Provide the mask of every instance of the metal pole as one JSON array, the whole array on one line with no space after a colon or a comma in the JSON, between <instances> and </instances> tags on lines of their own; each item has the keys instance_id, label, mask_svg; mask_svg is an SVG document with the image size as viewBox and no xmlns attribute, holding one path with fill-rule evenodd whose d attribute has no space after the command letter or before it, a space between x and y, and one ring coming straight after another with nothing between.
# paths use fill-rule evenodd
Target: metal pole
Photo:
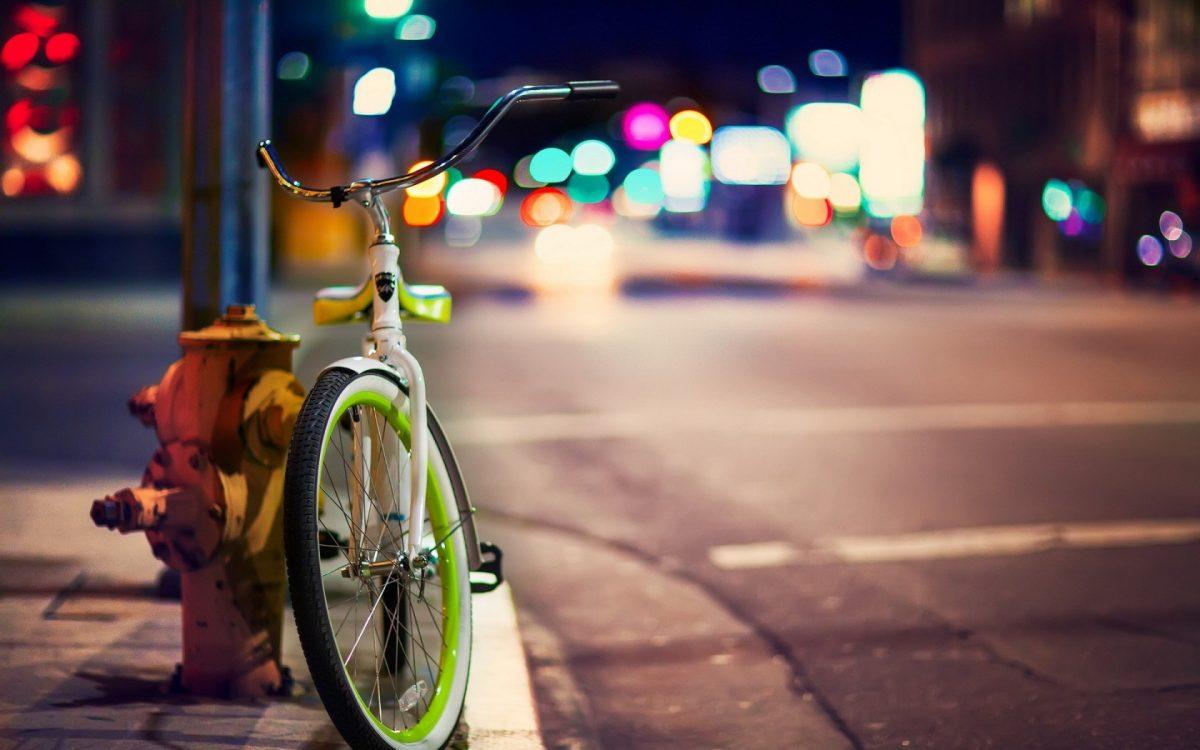
<instances>
[{"instance_id":1,"label":"metal pole","mask_svg":"<svg viewBox=\"0 0 1200 750\"><path fill-rule=\"evenodd\" d=\"M253 304L265 315L269 265L267 184L254 159L254 144L269 136L269 0L187 0L186 19L183 163L183 326L186 331L210 324L230 303Z\"/></svg>"}]
</instances>

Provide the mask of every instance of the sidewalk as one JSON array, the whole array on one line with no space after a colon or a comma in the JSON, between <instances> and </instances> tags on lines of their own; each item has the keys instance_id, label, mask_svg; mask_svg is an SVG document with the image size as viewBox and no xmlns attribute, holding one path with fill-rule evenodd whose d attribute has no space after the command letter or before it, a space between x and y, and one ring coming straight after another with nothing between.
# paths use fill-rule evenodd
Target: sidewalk
<instances>
[{"instance_id":1,"label":"sidewalk","mask_svg":"<svg viewBox=\"0 0 1200 750\"><path fill-rule=\"evenodd\" d=\"M10 477L0 483L0 499L7 511L0 564L0 748L255 748L320 750L345 747L311 686L289 610L284 629L284 662L291 668L298 687L297 696L261 704L237 703L170 694L165 689L181 651L178 602L156 599L153 584L159 569L142 534L123 536L93 527L88 514L91 498L125 485L137 477L92 475L63 478ZM476 600L476 637L481 653L474 659L467 717L472 749L511 750L542 747L509 591L503 589Z\"/></svg>"}]
</instances>

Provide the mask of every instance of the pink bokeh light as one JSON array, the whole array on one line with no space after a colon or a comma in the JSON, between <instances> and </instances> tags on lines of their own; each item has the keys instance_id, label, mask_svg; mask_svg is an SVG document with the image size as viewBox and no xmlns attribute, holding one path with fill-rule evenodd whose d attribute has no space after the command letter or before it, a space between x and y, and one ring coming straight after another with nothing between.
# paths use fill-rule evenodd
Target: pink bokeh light
<instances>
[{"instance_id":1,"label":"pink bokeh light","mask_svg":"<svg viewBox=\"0 0 1200 750\"><path fill-rule=\"evenodd\" d=\"M657 150L670 138L668 113L663 107L652 102L643 102L631 106L625 114L622 125L624 138L630 147L639 150Z\"/></svg>"}]
</instances>

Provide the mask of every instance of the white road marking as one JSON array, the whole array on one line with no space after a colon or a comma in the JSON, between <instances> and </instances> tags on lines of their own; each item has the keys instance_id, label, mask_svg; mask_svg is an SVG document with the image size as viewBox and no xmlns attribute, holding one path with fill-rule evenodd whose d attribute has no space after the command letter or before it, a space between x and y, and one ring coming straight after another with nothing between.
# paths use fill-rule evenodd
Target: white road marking
<instances>
[{"instance_id":1,"label":"white road marking","mask_svg":"<svg viewBox=\"0 0 1200 750\"><path fill-rule=\"evenodd\" d=\"M473 597L473 639L472 660L466 702L466 721L470 728L469 739L471 750L540 750L544 748L535 709L530 677L510 587L505 583L495 591Z\"/></svg>"},{"instance_id":2,"label":"white road marking","mask_svg":"<svg viewBox=\"0 0 1200 750\"><path fill-rule=\"evenodd\" d=\"M1143 425L1200 424L1200 401L1145 401L1137 402L1060 402L936 404L896 406L753 410L731 414L714 410L679 413L629 412L539 414L471 418L453 422L448 429L456 444L511 444L632 437L704 430L728 430L734 420L738 434L788 434L869 433L913 431Z\"/></svg>"},{"instance_id":3,"label":"white road marking","mask_svg":"<svg viewBox=\"0 0 1200 750\"><path fill-rule=\"evenodd\" d=\"M834 537L818 540L807 548L780 541L713 546L709 550L709 559L715 567L730 570L836 562L866 563L1027 554L1049 550L1155 546L1200 542L1200 519L1185 518L975 527L887 535Z\"/></svg>"}]
</instances>

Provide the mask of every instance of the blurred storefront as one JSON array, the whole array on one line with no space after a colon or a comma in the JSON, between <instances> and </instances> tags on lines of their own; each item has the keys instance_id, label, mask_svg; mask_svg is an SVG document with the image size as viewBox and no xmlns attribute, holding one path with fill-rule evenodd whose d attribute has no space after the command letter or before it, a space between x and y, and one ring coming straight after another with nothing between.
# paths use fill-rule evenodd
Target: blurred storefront
<instances>
[{"instance_id":1,"label":"blurred storefront","mask_svg":"<svg viewBox=\"0 0 1200 750\"><path fill-rule=\"evenodd\" d=\"M0 253L4 277L57 279L111 277L157 278L178 271L179 203L182 0L147 3L130 0L0 2L0 109L4 114L0 160Z\"/></svg>"},{"instance_id":2,"label":"blurred storefront","mask_svg":"<svg viewBox=\"0 0 1200 750\"><path fill-rule=\"evenodd\" d=\"M1200 6L1191 0L993 0L965 3L954 0L909 0L906 9L907 59L927 84L930 157L929 209L940 223L960 226L972 240L977 267L1030 267L1041 271L1080 270L1132 277L1146 274L1196 279L1198 269L1186 229L1160 228L1168 213L1189 229L1200 224L1200 44Z\"/></svg>"}]
</instances>

